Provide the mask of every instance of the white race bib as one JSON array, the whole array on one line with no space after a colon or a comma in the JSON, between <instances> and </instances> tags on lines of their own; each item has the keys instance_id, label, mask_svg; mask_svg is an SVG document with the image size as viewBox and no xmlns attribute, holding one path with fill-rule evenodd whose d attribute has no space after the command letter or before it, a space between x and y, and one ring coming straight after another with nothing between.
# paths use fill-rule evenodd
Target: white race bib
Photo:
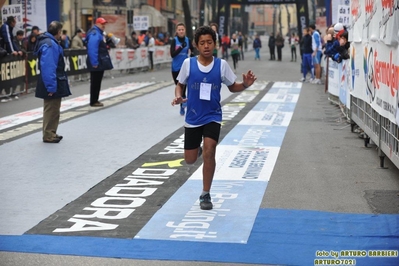
<instances>
[{"instance_id":1,"label":"white race bib","mask_svg":"<svg viewBox=\"0 0 399 266\"><path fill-rule=\"evenodd\" d=\"M212 84L206 83L200 83L200 99L202 100L206 100L210 101L211 96L211 92Z\"/></svg>"}]
</instances>

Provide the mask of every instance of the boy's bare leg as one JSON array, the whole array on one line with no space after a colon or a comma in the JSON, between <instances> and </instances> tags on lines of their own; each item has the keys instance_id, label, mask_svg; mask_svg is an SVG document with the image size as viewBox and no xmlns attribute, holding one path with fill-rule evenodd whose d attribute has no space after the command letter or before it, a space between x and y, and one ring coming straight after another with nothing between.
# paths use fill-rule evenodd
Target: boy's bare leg
<instances>
[{"instance_id":1,"label":"boy's bare leg","mask_svg":"<svg viewBox=\"0 0 399 266\"><path fill-rule=\"evenodd\" d=\"M216 161L215 159L217 142L215 140L206 137L205 139L204 137L203 150L203 191L210 191L212 183L216 165Z\"/></svg>"}]
</instances>

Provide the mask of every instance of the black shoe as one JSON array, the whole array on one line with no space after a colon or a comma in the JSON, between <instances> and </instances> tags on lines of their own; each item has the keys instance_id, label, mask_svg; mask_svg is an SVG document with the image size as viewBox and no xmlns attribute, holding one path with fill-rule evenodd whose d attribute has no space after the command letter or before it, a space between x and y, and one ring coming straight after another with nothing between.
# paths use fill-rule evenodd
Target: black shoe
<instances>
[{"instance_id":1,"label":"black shoe","mask_svg":"<svg viewBox=\"0 0 399 266\"><path fill-rule=\"evenodd\" d=\"M55 138L51 140L43 140L44 143L58 143L62 140L59 138Z\"/></svg>"},{"instance_id":2,"label":"black shoe","mask_svg":"<svg viewBox=\"0 0 399 266\"><path fill-rule=\"evenodd\" d=\"M213 207L213 203L212 205L210 194L208 193L204 195L199 197L200 201L200 208L203 210L211 210Z\"/></svg>"},{"instance_id":3,"label":"black shoe","mask_svg":"<svg viewBox=\"0 0 399 266\"><path fill-rule=\"evenodd\" d=\"M56 138L57 138L61 140L63 139L63 136L59 135L56 135L55 139Z\"/></svg>"},{"instance_id":4,"label":"black shoe","mask_svg":"<svg viewBox=\"0 0 399 266\"><path fill-rule=\"evenodd\" d=\"M95 107L103 107L104 105L104 104L100 102L95 102L97 103L90 104L90 106Z\"/></svg>"}]
</instances>

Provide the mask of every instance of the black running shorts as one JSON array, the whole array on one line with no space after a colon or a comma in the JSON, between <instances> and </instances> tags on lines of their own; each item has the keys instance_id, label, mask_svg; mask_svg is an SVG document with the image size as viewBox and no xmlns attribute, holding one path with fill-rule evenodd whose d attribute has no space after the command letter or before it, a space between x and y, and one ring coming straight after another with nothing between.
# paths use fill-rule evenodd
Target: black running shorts
<instances>
[{"instance_id":1,"label":"black running shorts","mask_svg":"<svg viewBox=\"0 0 399 266\"><path fill-rule=\"evenodd\" d=\"M189 128L185 127L184 145L184 149L190 150L191 149L195 149L199 147L202 141L202 138L208 137L218 142L220 133L221 126L220 124L215 122L211 122L211 123L198 127L193 128Z\"/></svg>"}]
</instances>

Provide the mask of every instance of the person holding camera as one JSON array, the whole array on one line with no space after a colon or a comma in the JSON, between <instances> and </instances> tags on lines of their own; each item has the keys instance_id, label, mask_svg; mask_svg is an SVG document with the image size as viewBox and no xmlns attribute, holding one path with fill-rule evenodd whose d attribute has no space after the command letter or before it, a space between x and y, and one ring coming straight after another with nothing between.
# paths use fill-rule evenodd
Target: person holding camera
<instances>
[{"instance_id":1,"label":"person holding camera","mask_svg":"<svg viewBox=\"0 0 399 266\"><path fill-rule=\"evenodd\" d=\"M172 59L172 67L171 65L172 76L175 83L177 86L177 77L179 73L183 63L185 59L192 55L193 49L192 41L186 36L186 28L184 23L178 23L176 26L176 34L171 43L170 48L170 52ZM180 115L185 116L185 103L180 105ZM185 86L183 89L182 97L185 98L186 96L185 90L186 92Z\"/></svg>"}]
</instances>

